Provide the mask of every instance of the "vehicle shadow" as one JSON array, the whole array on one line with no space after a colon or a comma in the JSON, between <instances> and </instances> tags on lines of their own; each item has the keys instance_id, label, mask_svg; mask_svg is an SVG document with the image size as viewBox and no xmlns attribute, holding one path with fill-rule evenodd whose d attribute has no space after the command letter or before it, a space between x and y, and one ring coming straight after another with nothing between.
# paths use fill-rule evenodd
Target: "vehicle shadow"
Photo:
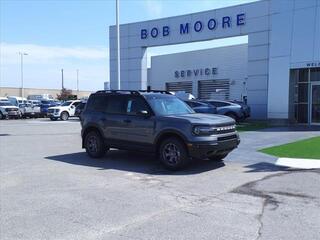
<instances>
[{"instance_id":1,"label":"vehicle shadow","mask_svg":"<svg viewBox=\"0 0 320 240\"><path fill-rule=\"evenodd\" d=\"M274 163L262 162L258 162L260 163L257 163L245 166L248 170L246 171L247 173L260 172L272 172L287 171L292 170L292 169L288 167L275 165Z\"/></svg>"},{"instance_id":2,"label":"vehicle shadow","mask_svg":"<svg viewBox=\"0 0 320 240\"><path fill-rule=\"evenodd\" d=\"M197 161L193 161L189 164L184 169L177 171L170 171L165 169L156 159L155 155L140 153L118 150L110 150L104 158L98 159L94 159L89 157L85 152L81 152L44 157L49 160L59 161L70 164L87 166L96 168L99 170L106 170L111 169L132 172L147 174L160 175L185 175L198 174L204 172L209 171L223 167L226 165L222 162L206 161L199 160Z\"/></svg>"}]
</instances>

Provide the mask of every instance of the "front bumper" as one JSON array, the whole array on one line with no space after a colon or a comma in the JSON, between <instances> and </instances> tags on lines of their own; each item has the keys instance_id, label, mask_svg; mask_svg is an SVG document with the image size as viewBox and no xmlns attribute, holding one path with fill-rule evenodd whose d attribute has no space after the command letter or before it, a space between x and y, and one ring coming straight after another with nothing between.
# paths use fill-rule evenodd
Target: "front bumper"
<instances>
[{"instance_id":1,"label":"front bumper","mask_svg":"<svg viewBox=\"0 0 320 240\"><path fill-rule=\"evenodd\" d=\"M229 153L239 145L240 141L238 134L234 134L234 135L219 137L215 141L197 142L193 142L187 143L188 148L190 156L193 158L200 159L205 159L211 156L219 154Z\"/></svg>"},{"instance_id":2,"label":"front bumper","mask_svg":"<svg viewBox=\"0 0 320 240\"><path fill-rule=\"evenodd\" d=\"M60 116L60 112L48 112L47 115L49 117L59 118Z\"/></svg>"},{"instance_id":3,"label":"front bumper","mask_svg":"<svg viewBox=\"0 0 320 240\"><path fill-rule=\"evenodd\" d=\"M7 116L11 117L15 117L20 115L19 111L10 111L6 112L7 114Z\"/></svg>"}]
</instances>

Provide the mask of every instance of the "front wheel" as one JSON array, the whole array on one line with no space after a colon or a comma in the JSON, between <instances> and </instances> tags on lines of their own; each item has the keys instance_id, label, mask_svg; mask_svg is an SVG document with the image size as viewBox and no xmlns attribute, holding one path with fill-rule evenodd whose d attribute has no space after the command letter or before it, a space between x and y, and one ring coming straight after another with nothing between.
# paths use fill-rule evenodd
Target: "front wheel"
<instances>
[{"instance_id":1,"label":"front wheel","mask_svg":"<svg viewBox=\"0 0 320 240\"><path fill-rule=\"evenodd\" d=\"M188 162L189 158L188 152L185 145L182 141L177 138L173 137L165 139L162 143L161 143L159 151L159 158L166 168L170 170L178 170L185 166Z\"/></svg>"},{"instance_id":2,"label":"front wheel","mask_svg":"<svg viewBox=\"0 0 320 240\"><path fill-rule=\"evenodd\" d=\"M60 116L61 120L64 121L68 120L69 116L68 112L62 112Z\"/></svg>"},{"instance_id":3,"label":"front wheel","mask_svg":"<svg viewBox=\"0 0 320 240\"><path fill-rule=\"evenodd\" d=\"M90 131L85 137L84 145L87 153L90 157L95 158L100 158L104 156L107 150L106 145L105 147L103 139L101 136L98 132L94 131Z\"/></svg>"},{"instance_id":4,"label":"front wheel","mask_svg":"<svg viewBox=\"0 0 320 240\"><path fill-rule=\"evenodd\" d=\"M228 154L229 153L225 153L223 154L219 154L208 157L210 161L211 160L214 161L219 161L217 162L222 161L223 161L223 160Z\"/></svg>"}]
</instances>

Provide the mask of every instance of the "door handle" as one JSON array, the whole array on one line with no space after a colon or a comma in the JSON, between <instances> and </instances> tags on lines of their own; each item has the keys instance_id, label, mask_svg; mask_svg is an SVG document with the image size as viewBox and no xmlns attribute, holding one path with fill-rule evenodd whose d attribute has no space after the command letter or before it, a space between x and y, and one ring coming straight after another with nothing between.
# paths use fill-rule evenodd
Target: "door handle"
<instances>
[{"instance_id":1,"label":"door handle","mask_svg":"<svg viewBox=\"0 0 320 240\"><path fill-rule=\"evenodd\" d=\"M131 120L127 119L126 119L122 121L126 123L131 123Z\"/></svg>"}]
</instances>

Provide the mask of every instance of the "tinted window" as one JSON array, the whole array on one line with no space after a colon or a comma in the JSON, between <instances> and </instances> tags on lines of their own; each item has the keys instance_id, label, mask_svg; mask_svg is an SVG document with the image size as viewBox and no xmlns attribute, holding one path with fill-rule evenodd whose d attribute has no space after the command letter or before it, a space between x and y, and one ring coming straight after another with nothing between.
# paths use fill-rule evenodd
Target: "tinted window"
<instances>
[{"instance_id":1,"label":"tinted window","mask_svg":"<svg viewBox=\"0 0 320 240\"><path fill-rule=\"evenodd\" d=\"M136 97L138 98L129 98L127 104L127 113L131 115L135 115L139 112L144 111L149 111L148 105L145 103L144 99L140 98Z\"/></svg>"},{"instance_id":2,"label":"tinted window","mask_svg":"<svg viewBox=\"0 0 320 240\"><path fill-rule=\"evenodd\" d=\"M126 96L116 95L111 95L107 96L107 102L106 111L107 113L120 114L126 114L127 107L127 103L128 99Z\"/></svg>"},{"instance_id":3,"label":"tinted window","mask_svg":"<svg viewBox=\"0 0 320 240\"><path fill-rule=\"evenodd\" d=\"M91 97L90 96L88 103L87 109L98 111L105 111L107 102L107 97L102 95L96 95Z\"/></svg>"},{"instance_id":4,"label":"tinted window","mask_svg":"<svg viewBox=\"0 0 320 240\"><path fill-rule=\"evenodd\" d=\"M81 103L79 102L74 102L72 105L76 106L75 107L79 105Z\"/></svg>"}]
</instances>

